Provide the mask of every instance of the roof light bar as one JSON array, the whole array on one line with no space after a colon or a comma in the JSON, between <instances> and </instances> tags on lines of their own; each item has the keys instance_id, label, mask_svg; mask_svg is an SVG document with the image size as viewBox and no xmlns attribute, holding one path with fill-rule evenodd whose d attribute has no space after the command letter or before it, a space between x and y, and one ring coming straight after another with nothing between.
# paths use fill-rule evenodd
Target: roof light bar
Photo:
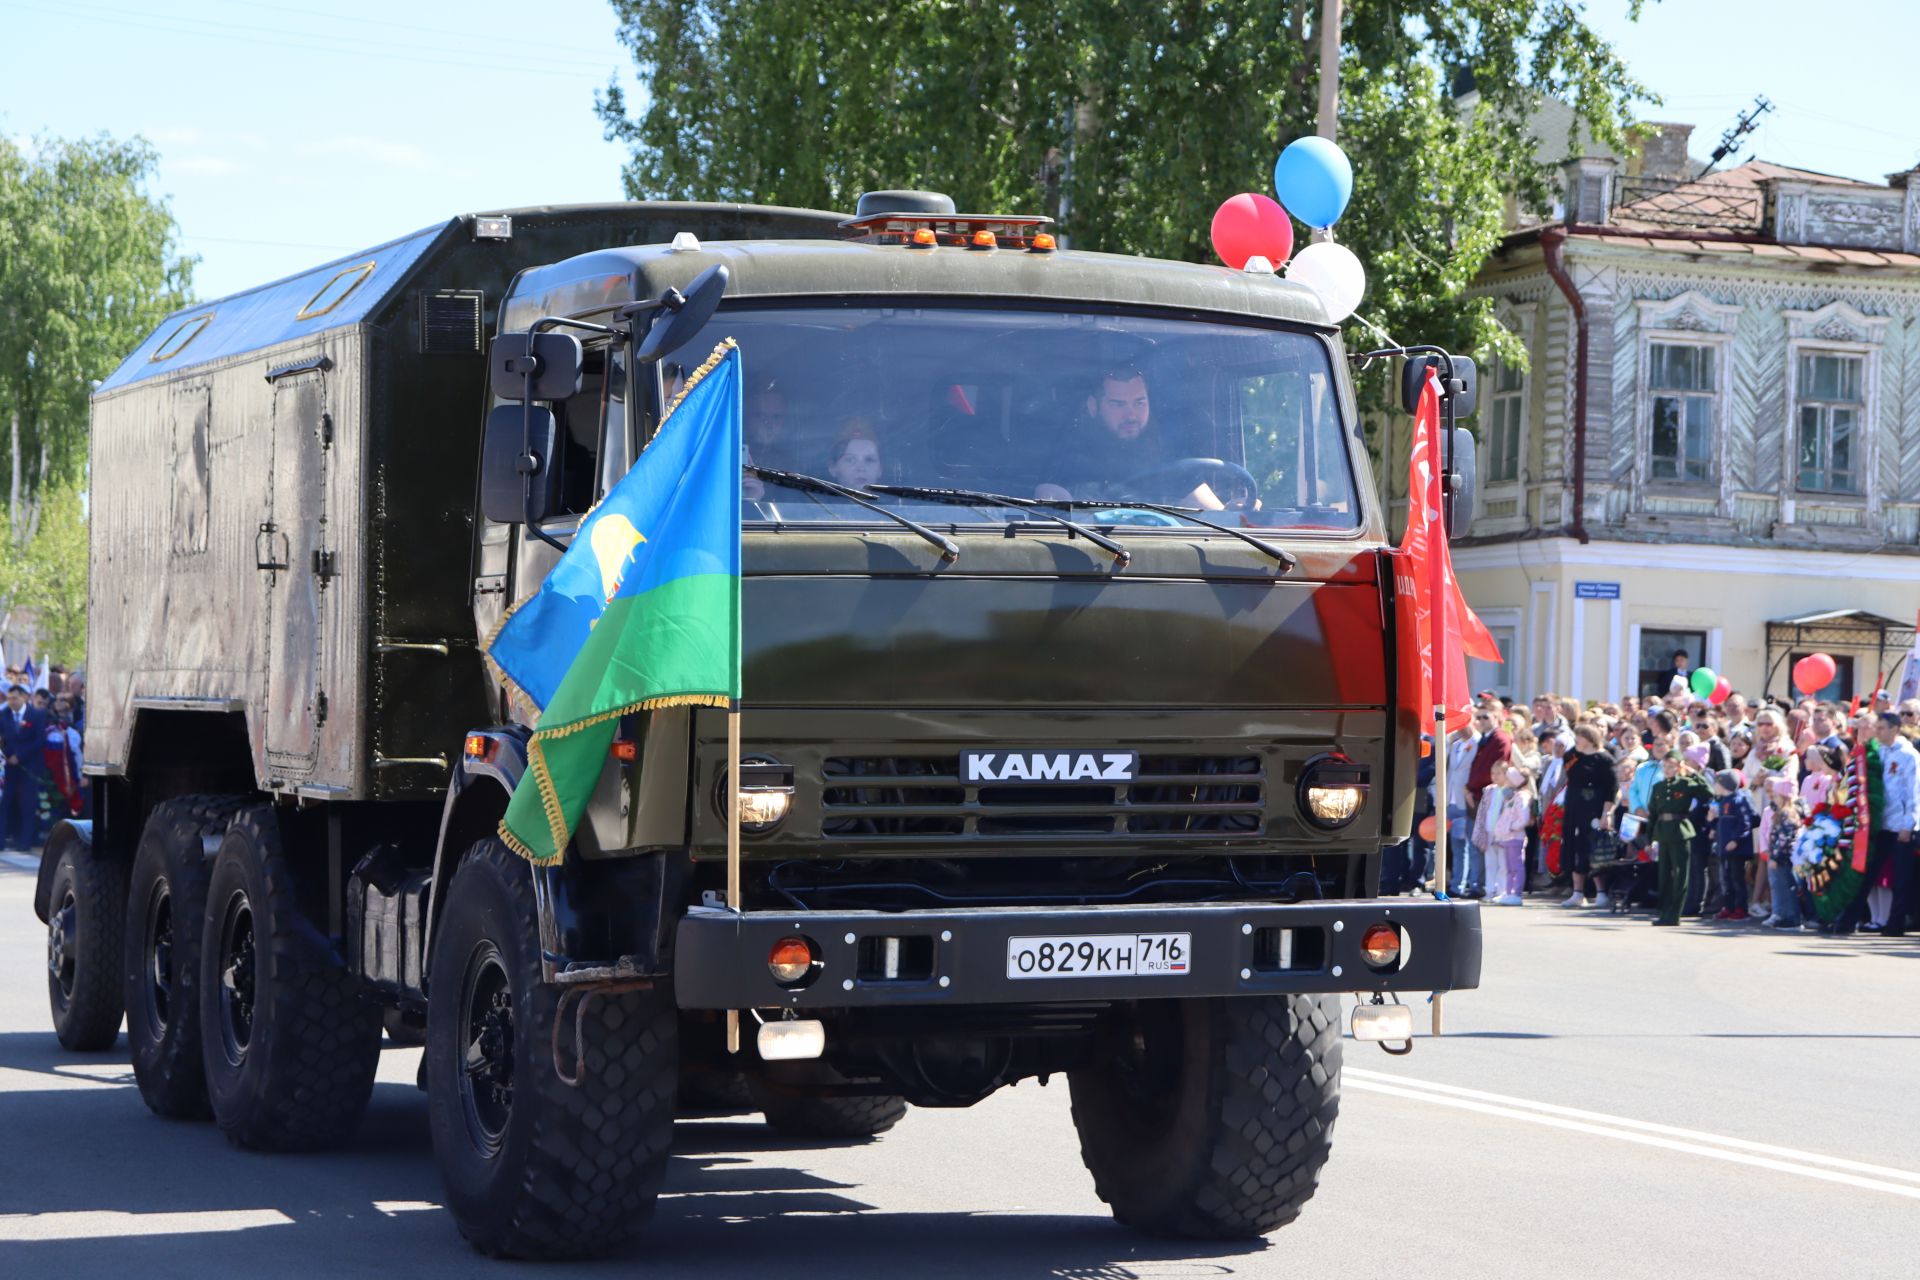
<instances>
[{"instance_id":1,"label":"roof light bar","mask_svg":"<svg viewBox=\"0 0 1920 1280\"><path fill-rule=\"evenodd\" d=\"M849 239L867 243L908 245L918 247L947 246L996 247L1046 250L1053 247L1053 238L1042 229L1053 226L1053 219L1036 215L935 214L907 212L875 213L842 221L839 226ZM992 244L980 243L979 238L983 233L991 238ZM1045 246L1036 243L1042 236L1047 240Z\"/></svg>"}]
</instances>

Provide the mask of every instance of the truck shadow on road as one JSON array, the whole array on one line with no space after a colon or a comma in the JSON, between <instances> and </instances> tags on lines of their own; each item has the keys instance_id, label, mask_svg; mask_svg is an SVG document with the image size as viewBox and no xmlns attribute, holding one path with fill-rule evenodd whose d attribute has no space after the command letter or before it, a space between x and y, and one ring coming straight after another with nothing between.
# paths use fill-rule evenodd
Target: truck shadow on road
<instances>
[{"instance_id":1,"label":"truck shadow on road","mask_svg":"<svg viewBox=\"0 0 1920 1280\"><path fill-rule=\"evenodd\" d=\"M120 1053L76 1054L61 1049L50 1032L0 1032L0 1132L13 1159L0 1168L0 1250L6 1274L316 1275L390 1272L401 1259L409 1276L467 1275L480 1265L438 1206L440 1186L430 1147L424 1094L402 1082L378 1083L356 1141L338 1152L270 1156L231 1150L213 1124L161 1120L147 1112ZM883 1208L884 1184L868 1189L807 1167L845 1145L784 1140L745 1117L682 1121L653 1227L598 1268L646 1266L649 1275L763 1275L800 1257L833 1257L835 1274L878 1274L927 1276L1148 1277L1179 1264L1181 1276L1234 1274L1234 1259L1265 1251L1265 1240L1222 1245L1156 1241L1128 1232L1103 1216Z\"/></svg>"}]
</instances>

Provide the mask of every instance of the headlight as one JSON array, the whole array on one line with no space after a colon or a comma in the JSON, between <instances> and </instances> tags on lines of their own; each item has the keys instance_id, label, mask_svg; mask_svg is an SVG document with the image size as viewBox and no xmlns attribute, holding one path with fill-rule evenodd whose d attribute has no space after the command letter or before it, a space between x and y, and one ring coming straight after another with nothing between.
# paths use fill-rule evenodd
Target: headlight
<instances>
[{"instance_id":1,"label":"headlight","mask_svg":"<svg viewBox=\"0 0 1920 1280\"><path fill-rule=\"evenodd\" d=\"M1351 823L1362 809L1369 785L1369 771L1366 765L1357 763L1337 754L1328 754L1312 759L1301 772L1298 787L1298 803L1308 821L1323 829L1337 829Z\"/></svg>"},{"instance_id":2,"label":"headlight","mask_svg":"<svg viewBox=\"0 0 1920 1280\"><path fill-rule=\"evenodd\" d=\"M764 833L778 826L788 814L794 790L792 767L767 758L758 756L741 759L737 771L737 782L725 777L721 786L731 789L742 831L755 834ZM724 819L726 815L723 803L716 803Z\"/></svg>"}]
</instances>

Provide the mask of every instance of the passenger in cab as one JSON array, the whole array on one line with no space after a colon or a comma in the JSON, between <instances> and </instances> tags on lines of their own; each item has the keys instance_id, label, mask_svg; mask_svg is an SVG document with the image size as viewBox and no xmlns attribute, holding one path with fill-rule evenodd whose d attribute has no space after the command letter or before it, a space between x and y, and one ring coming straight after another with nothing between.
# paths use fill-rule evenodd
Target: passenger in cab
<instances>
[{"instance_id":1,"label":"passenger in cab","mask_svg":"<svg viewBox=\"0 0 1920 1280\"><path fill-rule=\"evenodd\" d=\"M870 422L863 418L853 418L846 422L832 449L827 469L830 478L847 488L862 489L879 482L883 474L879 445Z\"/></svg>"}]
</instances>

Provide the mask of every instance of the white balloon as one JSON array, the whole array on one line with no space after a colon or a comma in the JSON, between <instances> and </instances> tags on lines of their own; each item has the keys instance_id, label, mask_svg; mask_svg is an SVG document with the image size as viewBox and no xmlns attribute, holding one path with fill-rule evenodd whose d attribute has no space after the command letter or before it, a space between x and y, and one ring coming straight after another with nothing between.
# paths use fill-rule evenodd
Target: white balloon
<instances>
[{"instance_id":1,"label":"white balloon","mask_svg":"<svg viewBox=\"0 0 1920 1280\"><path fill-rule=\"evenodd\" d=\"M1364 268L1357 256L1343 245L1330 241L1312 243L1298 252L1286 269L1286 279L1313 289L1320 297L1331 321L1337 323L1351 315L1357 308L1365 294L1366 278Z\"/></svg>"}]
</instances>

